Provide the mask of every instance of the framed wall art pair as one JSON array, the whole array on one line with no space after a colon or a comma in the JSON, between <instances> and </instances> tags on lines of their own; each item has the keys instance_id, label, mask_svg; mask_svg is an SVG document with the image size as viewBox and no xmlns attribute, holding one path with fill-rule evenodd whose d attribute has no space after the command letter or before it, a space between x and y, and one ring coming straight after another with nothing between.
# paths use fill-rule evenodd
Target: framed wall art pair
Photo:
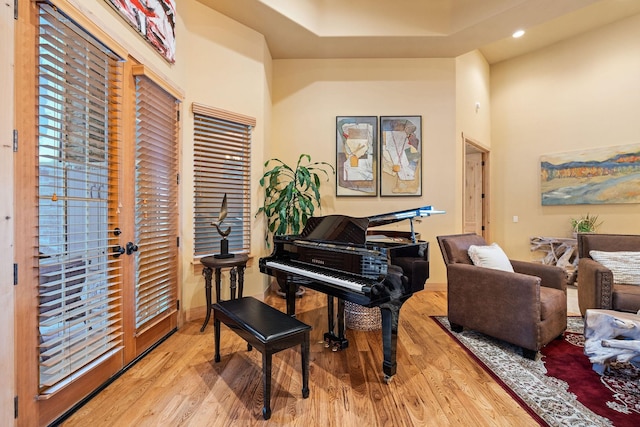
<instances>
[{"instance_id":1,"label":"framed wall art pair","mask_svg":"<svg viewBox=\"0 0 640 427\"><path fill-rule=\"evenodd\" d=\"M422 116L381 116L379 126L377 116L337 116L336 121L336 196L377 196L379 191L380 196L422 196L421 174L422 152Z\"/></svg>"}]
</instances>

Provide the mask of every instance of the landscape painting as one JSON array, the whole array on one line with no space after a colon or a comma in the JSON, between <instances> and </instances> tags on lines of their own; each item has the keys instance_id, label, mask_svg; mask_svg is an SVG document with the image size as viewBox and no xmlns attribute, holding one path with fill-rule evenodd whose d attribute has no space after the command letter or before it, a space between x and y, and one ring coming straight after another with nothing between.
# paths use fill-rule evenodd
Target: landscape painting
<instances>
[{"instance_id":1,"label":"landscape painting","mask_svg":"<svg viewBox=\"0 0 640 427\"><path fill-rule=\"evenodd\" d=\"M541 185L542 205L604 204L640 203L640 144L625 145L541 156Z\"/></svg>"}]
</instances>

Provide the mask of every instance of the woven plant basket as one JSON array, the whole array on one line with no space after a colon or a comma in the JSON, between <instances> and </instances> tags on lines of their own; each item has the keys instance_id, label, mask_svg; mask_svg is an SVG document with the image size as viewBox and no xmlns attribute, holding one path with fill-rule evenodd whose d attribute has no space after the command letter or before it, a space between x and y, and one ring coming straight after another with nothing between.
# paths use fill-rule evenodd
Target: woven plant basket
<instances>
[{"instance_id":1,"label":"woven plant basket","mask_svg":"<svg viewBox=\"0 0 640 427\"><path fill-rule=\"evenodd\" d=\"M379 307L374 307L368 308L345 300L345 321L346 327L350 329L367 331L381 329L381 315Z\"/></svg>"}]
</instances>

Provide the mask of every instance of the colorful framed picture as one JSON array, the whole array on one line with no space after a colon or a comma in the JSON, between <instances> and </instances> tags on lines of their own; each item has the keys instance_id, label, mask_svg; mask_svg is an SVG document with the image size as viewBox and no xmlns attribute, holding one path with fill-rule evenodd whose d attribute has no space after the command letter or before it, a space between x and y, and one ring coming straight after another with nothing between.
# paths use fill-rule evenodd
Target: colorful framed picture
<instances>
[{"instance_id":1,"label":"colorful framed picture","mask_svg":"<svg viewBox=\"0 0 640 427\"><path fill-rule=\"evenodd\" d=\"M377 164L378 160L377 145L377 116L337 116L336 121L336 168L337 172L336 191L336 196L376 196L378 187Z\"/></svg>"},{"instance_id":2,"label":"colorful framed picture","mask_svg":"<svg viewBox=\"0 0 640 427\"><path fill-rule=\"evenodd\" d=\"M422 116L381 116L380 121L380 196L422 196L421 172L422 164Z\"/></svg>"},{"instance_id":3,"label":"colorful framed picture","mask_svg":"<svg viewBox=\"0 0 640 427\"><path fill-rule=\"evenodd\" d=\"M543 206L555 205L640 203L640 143L626 145L595 148L541 156L541 201Z\"/></svg>"},{"instance_id":4,"label":"colorful framed picture","mask_svg":"<svg viewBox=\"0 0 640 427\"><path fill-rule=\"evenodd\" d=\"M175 0L157 0L144 2L133 0L105 0L113 6L127 21L136 30L170 63L175 63L175 27L176 13Z\"/></svg>"}]
</instances>

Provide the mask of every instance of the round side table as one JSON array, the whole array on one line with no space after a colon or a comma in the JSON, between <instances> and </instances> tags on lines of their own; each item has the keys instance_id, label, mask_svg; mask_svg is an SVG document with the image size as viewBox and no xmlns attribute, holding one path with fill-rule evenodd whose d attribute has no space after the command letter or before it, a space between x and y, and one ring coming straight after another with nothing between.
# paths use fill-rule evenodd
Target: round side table
<instances>
[{"instance_id":1,"label":"round side table","mask_svg":"<svg viewBox=\"0 0 640 427\"><path fill-rule=\"evenodd\" d=\"M212 272L215 271L216 302L220 302L221 280L221 270L224 268L230 268L230 291L231 299L236 299L236 288L238 292L238 298L243 297L244 273L248 259L248 254L235 254L235 256L230 258L217 258L213 256L203 257L200 261L203 266L203 271L202 273L205 278L205 282L206 304L207 310L205 319L200 331L203 332L210 319L212 302L211 287L212 289Z\"/></svg>"}]
</instances>

